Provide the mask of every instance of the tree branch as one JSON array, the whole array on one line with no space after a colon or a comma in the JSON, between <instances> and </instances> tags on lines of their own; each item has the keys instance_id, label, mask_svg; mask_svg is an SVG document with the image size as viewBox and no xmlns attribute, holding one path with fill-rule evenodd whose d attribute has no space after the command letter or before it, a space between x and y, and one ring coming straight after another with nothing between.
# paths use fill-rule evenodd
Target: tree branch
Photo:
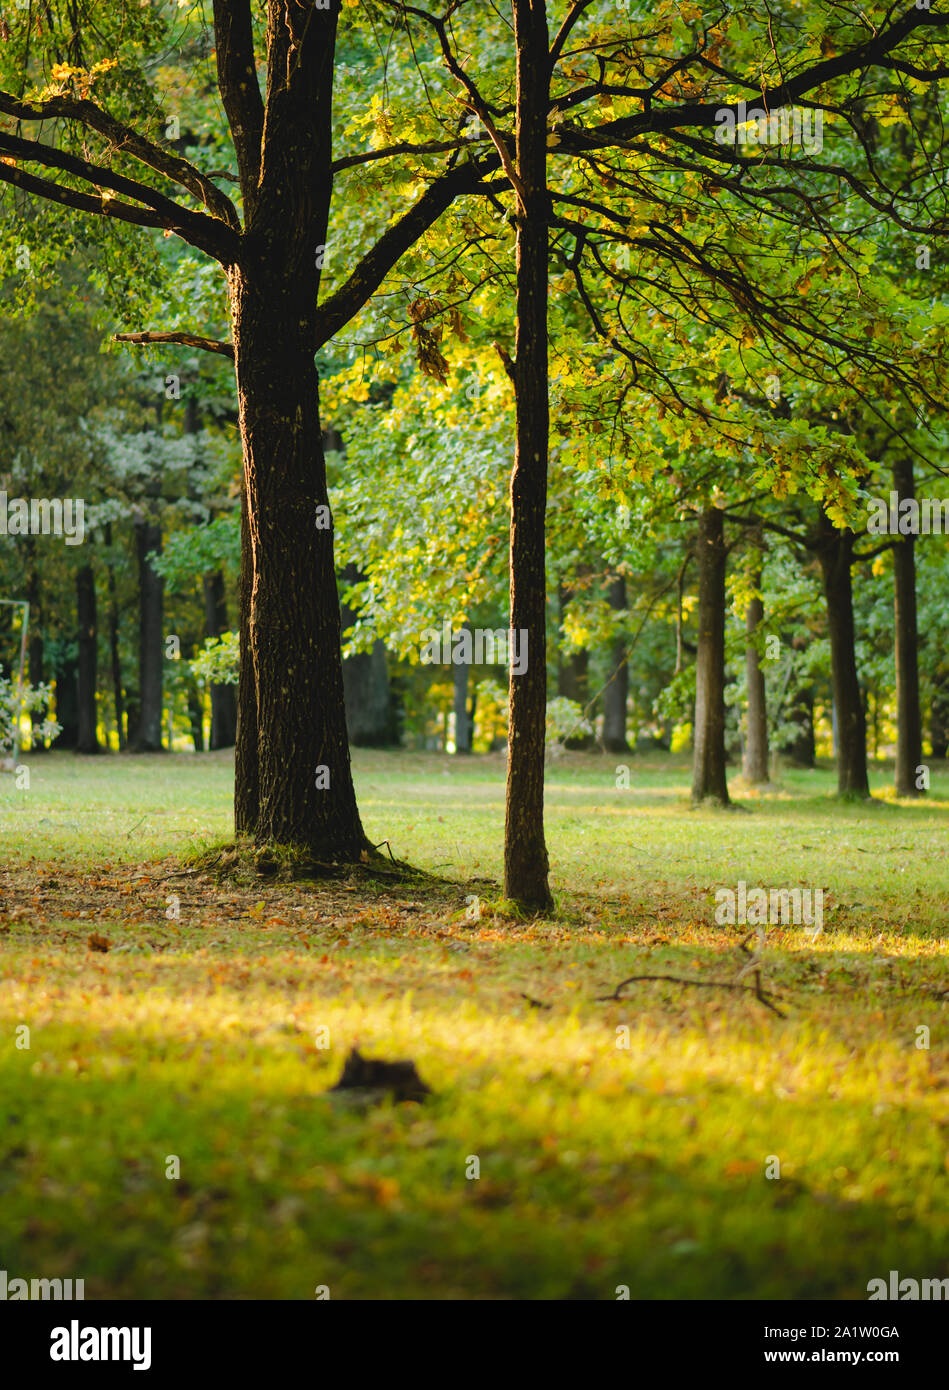
<instances>
[{"instance_id":1,"label":"tree branch","mask_svg":"<svg viewBox=\"0 0 949 1390\"><path fill-rule=\"evenodd\" d=\"M119 333L113 335L113 341L144 345L168 343L186 346L226 356L232 360L234 359L234 349L233 344L178 331L160 332Z\"/></svg>"},{"instance_id":2,"label":"tree branch","mask_svg":"<svg viewBox=\"0 0 949 1390\"><path fill-rule=\"evenodd\" d=\"M264 119L264 106L258 82L253 44L253 31L249 0L214 0L213 8L217 67L219 88L234 143L246 213L250 213L259 180Z\"/></svg>"},{"instance_id":3,"label":"tree branch","mask_svg":"<svg viewBox=\"0 0 949 1390\"><path fill-rule=\"evenodd\" d=\"M153 210L160 220L141 223L176 231L188 241L227 263L236 251L236 242L230 229L224 228L218 219L185 208L146 185L54 147L0 132L0 152L5 152L17 159L63 170L99 188L105 188L137 200ZM129 221L135 220L112 208L129 208L129 204L113 204L112 200L102 199L102 205L84 210L94 210ZM41 179L40 184L61 189L64 194L72 191ZM63 203L67 200L45 192L41 195ZM5 168L16 168L14 164L6 164ZM35 185L31 191L41 191Z\"/></svg>"},{"instance_id":4,"label":"tree branch","mask_svg":"<svg viewBox=\"0 0 949 1390\"><path fill-rule=\"evenodd\" d=\"M414 206L386 231L364 257L347 281L317 308L317 348L324 344L349 322L368 300L402 256L451 204L460 193L477 191L483 176L497 167L497 158L491 154L477 167L469 164L461 165L441 175L426 191Z\"/></svg>"},{"instance_id":5,"label":"tree branch","mask_svg":"<svg viewBox=\"0 0 949 1390\"><path fill-rule=\"evenodd\" d=\"M49 119L63 119L77 121L104 136L117 150L130 155L185 188L203 203L211 216L222 221L233 230L240 231L240 223L234 205L206 176L188 161L154 144L138 132L120 122L91 100L57 97L38 103L24 102L5 92L0 92L0 111L23 121L41 121Z\"/></svg>"}]
</instances>

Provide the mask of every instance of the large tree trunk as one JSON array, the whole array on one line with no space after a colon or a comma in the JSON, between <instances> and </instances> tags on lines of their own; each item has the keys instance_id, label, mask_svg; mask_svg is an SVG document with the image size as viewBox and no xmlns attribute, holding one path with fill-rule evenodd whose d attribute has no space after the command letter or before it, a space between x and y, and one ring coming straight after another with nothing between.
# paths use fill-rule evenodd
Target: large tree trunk
<instances>
[{"instance_id":1,"label":"large tree trunk","mask_svg":"<svg viewBox=\"0 0 949 1390\"><path fill-rule=\"evenodd\" d=\"M234 746L237 726L237 702L234 684L212 683L210 687L211 719L209 738L209 749L215 750ZM205 610L205 635L209 638L219 638L228 628L228 620L223 573L217 571L204 576L203 587Z\"/></svg>"},{"instance_id":2,"label":"large tree trunk","mask_svg":"<svg viewBox=\"0 0 949 1390\"><path fill-rule=\"evenodd\" d=\"M760 571L755 576L755 593L749 603L746 615L746 630L748 641L746 648L747 733L745 749L743 775L749 783L760 784L769 782L769 752L765 679L758 647L758 634L764 618L764 607L760 592L762 577Z\"/></svg>"},{"instance_id":3,"label":"large tree trunk","mask_svg":"<svg viewBox=\"0 0 949 1390\"><path fill-rule=\"evenodd\" d=\"M608 752L625 752L629 750L627 735L627 711L629 679L625 634L621 633L616 639L612 647L608 680L603 693L604 722L603 727L603 743ZM621 574L612 579L609 586L608 597L611 608L618 612L625 611L627 602L625 579Z\"/></svg>"},{"instance_id":4,"label":"large tree trunk","mask_svg":"<svg viewBox=\"0 0 949 1390\"><path fill-rule=\"evenodd\" d=\"M895 660L898 734L895 773L895 788L897 796L916 797L922 791L917 785L917 768L922 764L922 721L920 704L915 556L915 537L907 534L894 547L894 600ZM894 486L901 499L915 496L912 460L907 458L895 463L893 470Z\"/></svg>"},{"instance_id":5,"label":"large tree trunk","mask_svg":"<svg viewBox=\"0 0 949 1390\"><path fill-rule=\"evenodd\" d=\"M516 125L517 171L523 202L517 217L516 356L514 371L516 406L515 460L511 483L510 619L513 630L527 633L527 667L520 675L510 672L510 722L505 835L505 896L530 910L551 909L543 815L546 708L546 598L545 537L549 420L547 328L549 202L546 181L547 120L550 78L545 0L513 0L516 57Z\"/></svg>"},{"instance_id":6,"label":"large tree trunk","mask_svg":"<svg viewBox=\"0 0 949 1390\"><path fill-rule=\"evenodd\" d=\"M165 656L163 633L163 601L164 583L147 558L150 552L161 552L162 534L161 523L146 513L135 524L139 582L139 683L138 718L134 741L134 752L162 752L163 670Z\"/></svg>"},{"instance_id":7,"label":"large tree trunk","mask_svg":"<svg viewBox=\"0 0 949 1390\"><path fill-rule=\"evenodd\" d=\"M241 526L241 554L239 588L239 643L240 657L237 705L234 806L235 834L239 837L253 837L257 826L259 799L257 732L257 696L250 635L254 559L250 528L246 473L242 481Z\"/></svg>"},{"instance_id":8,"label":"large tree trunk","mask_svg":"<svg viewBox=\"0 0 949 1390\"><path fill-rule=\"evenodd\" d=\"M80 568L76 574L77 615L78 619L78 657L77 680L78 722L77 752L85 754L98 754L101 750L97 735L97 664L98 648L97 609L94 570L90 563Z\"/></svg>"},{"instance_id":9,"label":"large tree trunk","mask_svg":"<svg viewBox=\"0 0 949 1390\"><path fill-rule=\"evenodd\" d=\"M247 529L242 554L241 637L244 648L240 686L235 798L236 829L258 841L296 847L321 860L357 861L369 849L356 806L346 729L340 644L340 613L318 399L316 309L332 188L332 78L338 8L308 9L293 41L282 10L271 0L264 160L257 180L244 178L246 223L238 259L228 273L243 458ZM228 100L242 100L232 88Z\"/></svg>"},{"instance_id":10,"label":"large tree trunk","mask_svg":"<svg viewBox=\"0 0 949 1390\"><path fill-rule=\"evenodd\" d=\"M837 529L822 511L817 552L821 567L828 617L828 631L831 650L834 700L836 716L836 752L838 775L838 794L847 797L869 797L866 745L866 723L856 664L852 585L854 532Z\"/></svg>"},{"instance_id":11,"label":"large tree trunk","mask_svg":"<svg viewBox=\"0 0 949 1390\"><path fill-rule=\"evenodd\" d=\"M724 518L721 509L710 507L700 514L696 548L699 587L692 800L697 803L711 799L727 806L729 800L726 773L725 723L725 673L726 549L724 539Z\"/></svg>"}]
</instances>

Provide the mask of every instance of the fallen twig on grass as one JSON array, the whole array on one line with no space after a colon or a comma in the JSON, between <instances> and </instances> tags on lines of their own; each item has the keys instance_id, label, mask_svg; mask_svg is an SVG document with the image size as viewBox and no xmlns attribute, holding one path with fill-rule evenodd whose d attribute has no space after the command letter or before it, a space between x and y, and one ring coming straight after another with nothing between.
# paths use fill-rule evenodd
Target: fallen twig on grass
<instances>
[{"instance_id":1,"label":"fallen twig on grass","mask_svg":"<svg viewBox=\"0 0 949 1390\"><path fill-rule=\"evenodd\" d=\"M527 1001L531 1007L542 1009L549 1009L553 1006L548 1003L538 1000L525 993L521 993L520 997Z\"/></svg>"},{"instance_id":2,"label":"fallen twig on grass","mask_svg":"<svg viewBox=\"0 0 949 1390\"><path fill-rule=\"evenodd\" d=\"M627 978L619 983L612 994L596 997L596 1002L620 1000L620 992L626 985L644 981L662 981L697 987L718 988L751 994L767 1008L782 1018L787 1017L773 1001L773 996L761 987L760 971L755 970L754 975L755 983L753 987L731 982L710 981L691 979L669 975L643 975Z\"/></svg>"}]
</instances>

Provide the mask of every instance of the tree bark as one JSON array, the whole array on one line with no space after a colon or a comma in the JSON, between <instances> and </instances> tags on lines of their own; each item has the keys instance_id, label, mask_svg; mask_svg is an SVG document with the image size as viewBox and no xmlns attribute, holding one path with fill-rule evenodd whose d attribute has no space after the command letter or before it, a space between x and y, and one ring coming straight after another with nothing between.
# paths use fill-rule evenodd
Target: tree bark
<instances>
[{"instance_id":1,"label":"tree bark","mask_svg":"<svg viewBox=\"0 0 949 1390\"><path fill-rule=\"evenodd\" d=\"M139 674L138 719L133 748L135 752L163 752L162 735L164 645L163 632L163 603L164 583L147 558L150 552L161 552L162 531L160 522L146 512L135 523L139 584Z\"/></svg>"},{"instance_id":2,"label":"tree bark","mask_svg":"<svg viewBox=\"0 0 949 1390\"><path fill-rule=\"evenodd\" d=\"M453 666L453 705L455 736L455 754L461 756L472 753L472 722L469 716L468 700L470 679L470 665L456 662ZM465 621L460 630L471 631L469 624Z\"/></svg>"},{"instance_id":3,"label":"tree bark","mask_svg":"<svg viewBox=\"0 0 949 1390\"><path fill-rule=\"evenodd\" d=\"M342 666L347 732L350 744L356 746L379 747L389 746L398 741L392 715L392 702L385 645L380 639L376 639L369 651L359 652L343 660ZM341 627L344 635L356 622L359 614L344 602L341 606ZM352 563L343 570L342 577L348 585L362 578L356 565ZM324 448L327 440L340 439L337 431L325 431Z\"/></svg>"},{"instance_id":4,"label":"tree bark","mask_svg":"<svg viewBox=\"0 0 949 1390\"><path fill-rule=\"evenodd\" d=\"M564 654L558 649L557 676L557 690L559 695L569 699L579 705L586 715L589 701L589 650L579 649ZM593 735L578 734L564 740L564 747L571 749L589 749L594 744ZM573 596L573 591L561 584L558 593L562 635L564 614Z\"/></svg>"},{"instance_id":5,"label":"tree bark","mask_svg":"<svg viewBox=\"0 0 949 1390\"><path fill-rule=\"evenodd\" d=\"M39 574L34 555L35 539L31 536L24 538L28 559L28 571L26 595L30 608L30 633L28 641L28 666L27 677L31 685L36 686L43 683L45 646L40 624L41 618L41 596L42 592ZM40 737L39 730L48 711L44 708L30 713L31 728L30 745L31 753L47 752L46 742Z\"/></svg>"},{"instance_id":6,"label":"tree bark","mask_svg":"<svg viewBox=\"0 0 949 1390\"><path fill-rule=\"evenodd\" d=\"M237 703L235 685L224 683L212 683L210 687L211 721L209 735L209 749L215 750L234 746L236 738L237 716ZM204 576L203 587L205 610L205 635L209 638L218 638L229 628L223 574L219 571Z\"/></svg>"},{"instance_id":7,"label":"tree bark","mask_svg":"<svg viewBox=\"0 0 949 1390\"><path fill-rule=\"evenodd\" d=\"M869 797L866 743L866 722L856 666L852 584L854 532L836 528L822 511L819 536L816 548L822 574L827 609L836 717L836 752L838 776L838 796L856 798Z\"/></svg>"},{"instance_id":8,"label":"tree bark","mask_svg":"<svg viewBox=\"0 0 949 1390\"><path fill-rule=\"evenodd\" d=\"M78 718L77 752L84 754L98 754L101 750L97 734L97 665L98 647L97 608L94 571L91 563L81 567L76 573L78 640L77 690Z\"/></svg>"},{"instance_id":9,"label":"tree bark","mask_svg":"<svg viewBox=\"0 0 949 1390\"><path fill-rule=\"evenodd\" d=\"M918 797L923 790L917 786L917 768L922 764L922 719L920 702L915 554L915 537L907 534L894 547L894 636L898 735L895 771L895 790L899 797ZM898 461L893 468L894 486L900 498L911 498L915 495L912 460L908 457Z\"/></svg>"},{"instance_id":10,"label":"tree bark","mask_svg":"<svg viewBox=\"0 0 949 1390\"><path fill-rule=\"evenodd\" d=\"M504 895L529 910L548 911L552 906L543 818L546 711L546 598L545 537L549 420L547 325L549 203L546 180L547 122L550 76L545 0L513 0L516 57L516 170L519 183L516 262L516 360L513 368L516 404L515 460L511 483L510 607L512 630L527 633L527 667L520 676L510 671L510 715L505 837Z\"/></svg>"},{"instance_id":11,"label":"tree bark","mask_svg":"<svg viewBox=\"0 0 949 1390\"><path fill-rule=\"evenodd\" d=\"M242 481L241 522L241 553L239 587L239 649L240 655L236 722L234 807L235 833L237 837L253 837L257 824L259 801L257 731L257 702L256 683L251 649L250 630L254 559L250 528L246 473Z\"/></svg>"},{"instance_id":12,"label":"tree bark","mask_svg":"<svg viewBox=\"0 0 949 1390\"><path fill-rule=\"evenodd\" d=\"M77 661L74 655L67 655L61 652L56 661L54 669L55 691L55 718L61 730L52 743L52 748L58 750L76 750L78 738Z\"/></svg>"},{"instance_id":13,"label":"tree bark","mask_svg":"<svg viewBox=\"0 0 949 1390\"><path fill-rule=\"evenodd\" d=\"M696 549L699 584L698 619L698 636L696 656L696 693L694 727L692 799L696 804L710 799L726 806L729 802L726 771L725 724L725 675L726 551L724 539L724 518L721 509L710 507L700 514Z\"/></svg>"},{"instance_id":14,"label":"tree bark","mask_svg":"<svg viewBox=\"0 0 949 1390\"><path fill-rule=\"evenodd\" d=\"M944 760L949 754L949 676L940 672L936 677L930 707L930 739L932 746L932 757Z\"/></svg>"},{"instance_id":15,"label":"tree bark","mask_svg":"<svg viewBox=\"0 0 949 1390\"><path fill-rule=\"evenodd\" d=\"M760 570L754 578L756 592L749 603L746 615L746 630L748 641L746 648L747 733L743 772L746 781L754 785L769 782L769 751L765 678L757 643L758 634L764 618L764 607L760 592L762 577Z\"/></svg>"},{"instance_id":16,"label":"tree bark","mask_svg":"<svg viewBox=\"0 0 949 1390\"><path fill-rule=\"evenodd\" d=\"M629 677L625 634L621 633L612 645L609 676L603 695L604 722L603 729L603 740L606 750L612 752L629 752L627 736L627 712ZM627 604L625 577L618 575L609 582L608 597L611 608L618 612L625 611Z\"/></svg>"},{"instance_id":17,"label":"tree bark","mask_svg":"<svg viewBox=\"0 0 949 1390\"><path fill-rule=\"evenodd\" d=\"M125 709L121 665L119 638L119 617L116 588L115 569L110 557L106 565L108 600L108 622L111 675L115 716L119 751L124 751L127 746L125 726ZM105 529L105 543L107 548L111 549L112 541L112 532L111 523L107 523Z\"/></svg>"}]
</instances>

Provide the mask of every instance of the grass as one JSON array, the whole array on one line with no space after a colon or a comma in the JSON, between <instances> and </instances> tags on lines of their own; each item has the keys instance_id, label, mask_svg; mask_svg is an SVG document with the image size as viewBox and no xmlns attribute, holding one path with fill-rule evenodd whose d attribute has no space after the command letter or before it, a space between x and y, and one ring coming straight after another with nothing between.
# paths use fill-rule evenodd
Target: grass
<instances>
[{"instance_id":1,"label":"grass","mask_svg":"<svg viewBox=\"0 0 949 1390\"><path fill-rule=\"evenodd\" d=\"M321 1285L335 1298L614 1298L624 1284L633 1298L861 1298L877 1276L947 1277L949 1118L946 1040L949 776L942 767L924 804L893 802L885 766L874 770L871 805L836 804L830 770L791 774L768 794L743 793L737 811L690 810L683 758L628 756L631 788L616 788L616 758L570 754L548 770L548 838L558 910L550 920L522 922L501 910L504 763L396 753L355 754L357 787L367 833L439 880L396 884L364 875L324 884L221 880L187 859L230 835L231 770L229 757L32 758L29 790L0 778L0 1265L13 1277L84 1277L87 1298L312 1298ZM733 982L745 963L742 927L715 924L715 890L747 884L825 889L824 933L814 939L795 925L770 928L760 969L787 1017L775 1017L750 994L651 981L628 987L628 999L601 1001L626 975L659 974ZM435 1094L422 1105L362 1104L327 1094L352 1044L372 1056L412 1059Z\"/></svg>"}]
</instances>

